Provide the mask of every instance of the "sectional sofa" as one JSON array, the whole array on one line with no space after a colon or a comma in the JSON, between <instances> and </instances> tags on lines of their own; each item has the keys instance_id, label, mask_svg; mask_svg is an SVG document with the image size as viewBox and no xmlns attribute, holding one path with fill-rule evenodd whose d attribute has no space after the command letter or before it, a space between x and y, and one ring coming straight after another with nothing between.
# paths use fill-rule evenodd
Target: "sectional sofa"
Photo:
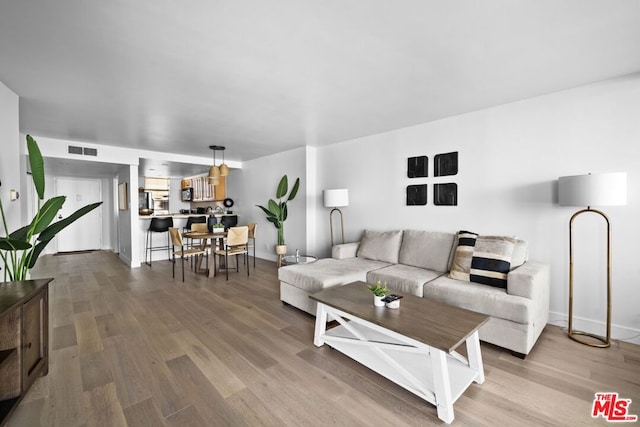
<instances>
[{"instance_id":1,"label":"sectional sofa","mask_svg":"<svg viewBox=\"0 0 640 427\"><path fill-rule=\"evenodd\" d=\"M308 296L324 289L356 281L375 282L387 282L389 288L398 292L432 299L488 315L491 319L478 331L481 340L512 350L514 354L523 357L530 352L548 320L549 308L549 266L544 263L529 261L526 241L508 237L482 236L467 232L451 233L414 230L373 231L365 230L360 242L337 245L332 248L332 257L311 263L281 267L278 271L280 283L280 297L283 302L315 315L316 303Z\"/></svg>"}]
</instances>

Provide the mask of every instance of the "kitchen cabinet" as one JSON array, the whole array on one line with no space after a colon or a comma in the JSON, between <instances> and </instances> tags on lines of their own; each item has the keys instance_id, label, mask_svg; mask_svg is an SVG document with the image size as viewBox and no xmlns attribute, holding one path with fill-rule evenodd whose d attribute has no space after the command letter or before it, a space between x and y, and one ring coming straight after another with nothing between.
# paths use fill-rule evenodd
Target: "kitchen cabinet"
<instances>
[{"instance_id":1,"label":"kitchen cabinet","mask_svg":"<svg viewBox=\"0 0 640 427\"><path fill-rule=\"evenodd\" d=\"M226 177L223 176L219 177L219 184L214 186L214 185L209 184L208 178L208 174L204 174L182 179L182 188L193 188L193 198L192 202L211 201L223 201L226 197Z\"/></svg>"},{"instance_id":2,"label":"kitchen cabinet","mask_svg":"<svg viewBox=\"0 0 640 427\"><path fill-rule=\"evenodd\" d=\"M0 283L0 426L5 424L9 416L27 392L39 375L46 375L48 371L48 284L54 279L40 279L18 282L6 282Z\"/></svg>"}]
</instances>

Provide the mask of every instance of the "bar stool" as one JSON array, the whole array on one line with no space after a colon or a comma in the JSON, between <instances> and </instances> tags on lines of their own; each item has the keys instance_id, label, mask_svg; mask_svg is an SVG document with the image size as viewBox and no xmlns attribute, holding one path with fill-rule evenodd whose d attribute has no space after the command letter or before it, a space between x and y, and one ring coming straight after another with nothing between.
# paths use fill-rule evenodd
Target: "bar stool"
<instances>
[{"instance_id":1,"label":"bar stool","mask_svg":"<svg viewBox=\"0 0 640 427\"><path fill-rule=\"evenodd\" d=\"M151 219L149 227L146 234L145 249L145 263L151 267L152 259L152 251L167 250L168 259L171 259L171 251L172 247L170 243L169 228L173 226L173 217L155 217ZM167 240L166 245L160 246L152 246L152 233L167 233Z\"/></svg>"},{"instance_id":2,"label":"bar stool","mask_svg":"<svg viewBox=\"0 0 640 427\"><path fill-rule=\"evenodd\" d=\"M191 217L190 215L187 220L185 227L183 227L183 232L187 232L192 230L192 224L199 223L206 223L207 221L207 217L205 216Z\"/></svg>"}]
</instances>

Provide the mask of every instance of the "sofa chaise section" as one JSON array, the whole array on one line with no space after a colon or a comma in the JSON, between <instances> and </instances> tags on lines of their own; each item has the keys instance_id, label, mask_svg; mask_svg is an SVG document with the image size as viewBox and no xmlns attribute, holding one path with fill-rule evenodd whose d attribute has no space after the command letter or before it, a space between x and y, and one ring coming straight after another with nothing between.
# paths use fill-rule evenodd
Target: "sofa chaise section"
<instances>
[{"instance_id":1,"label":"sofa chaise section","mask_svg":"<svg viewBox=\"0 0 640 427\"><path fill-rule=\"evenodd\" d=\"M328 258L307 264L292 265L280 268L278 272L280 283L280 298L282 302L293 306L315 316L317 303L308 297L324 289L357 281L366 281L367 272L390 265L384 262L355 257L342 259Z\"/></svg>"}]
</instances>

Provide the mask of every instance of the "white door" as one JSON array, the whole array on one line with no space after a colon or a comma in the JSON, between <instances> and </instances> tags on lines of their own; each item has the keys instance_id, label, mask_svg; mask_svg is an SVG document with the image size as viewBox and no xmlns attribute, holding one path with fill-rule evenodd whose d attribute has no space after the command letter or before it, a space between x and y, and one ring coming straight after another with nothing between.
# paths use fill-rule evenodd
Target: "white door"
<instances>
[{"instance_id":1,"label":"white door","mask_svg":"<svg viewBox=\"0 0 640 427\"><path fill-rule=\"evenodd\" d=\"M69 252L87 250L96 250L101 248L102 236L102 208L98 207L80 218L57 234L56 238L58 252ZM89 179L55 178L56 195L66 195L66 200L58 214L57 220L68 217L78 209L94 202L102 201L100 180Z\"/></svg>"}]
</instances>

